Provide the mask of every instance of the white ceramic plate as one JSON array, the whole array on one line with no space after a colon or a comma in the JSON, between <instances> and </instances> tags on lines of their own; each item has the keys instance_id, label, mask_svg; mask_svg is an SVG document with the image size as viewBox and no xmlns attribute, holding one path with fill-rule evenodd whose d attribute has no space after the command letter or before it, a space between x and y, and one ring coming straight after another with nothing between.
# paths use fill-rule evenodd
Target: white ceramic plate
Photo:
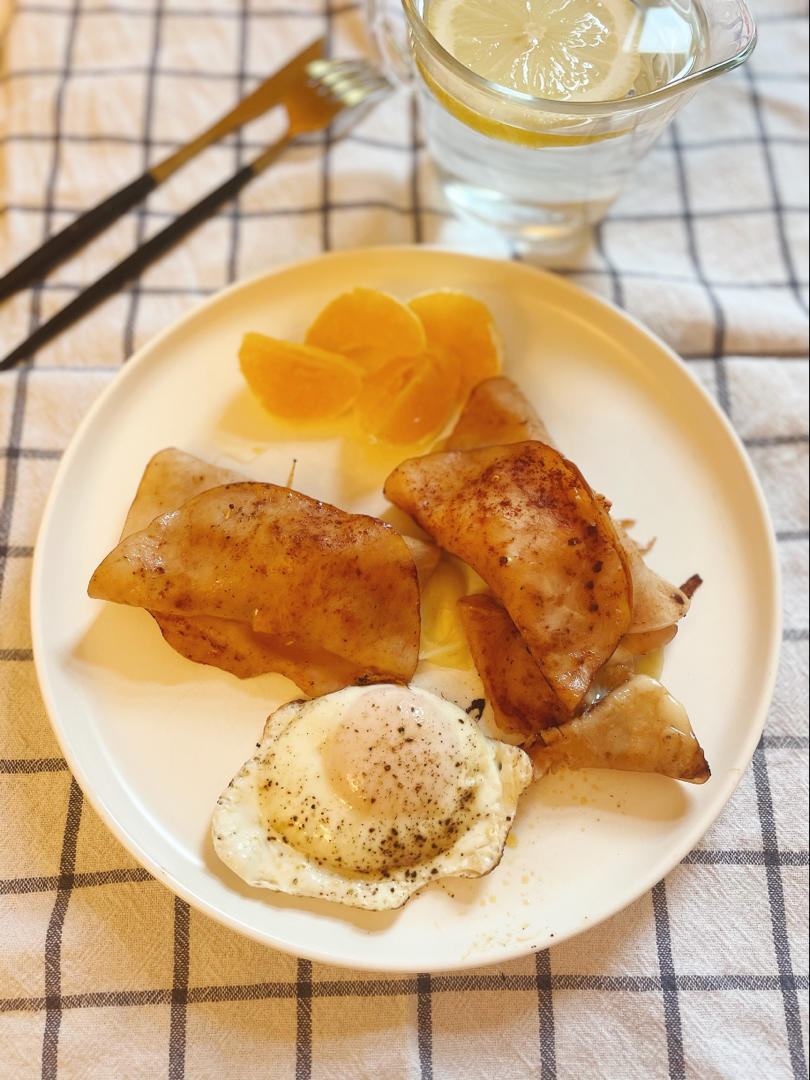
<instances>
[{"instance_id":1,"label":"white ceramic plate","mask_svg":"<svg viewBox=\"0 0 810 1080\"><path fill-rule=\"evenodd\" d=\"M105 823L138 860L171 889L210 916L271 946L308 958L369 970L402 971L449 970L502 961L562 941L618 911L654 885L690 851L722 809L748 764L762 728L774 681L780 633L778 577L772 533L760 491L744 452L722 415L673 353L617 310L556 277L518 265L425 248L379 249L330 254L232 287L197 309L138 353L102 394L65 453L44 515L34 561L32 608L35 657L47 708L71 770ZM468 291L490 305L505 338L507 372L526 390L559 444L622 517L636 518L638 538L658 537L650 563L673 582L699 571L705 581L677 638L667 649L663 681L686 706L713 770L712 780L700 788L658 777L607 772L566 773L537 782L522 799L511 844L499 866L485 878L432 884L396 913L368 913L248 887L218 862L208 836L214 801L252 749L271 708L296 695L293 685L275 674L246 681L186 661L167 648L146 612L89 600L85 588L95 566L115 543L144 465L155 450L172 445L264 480L285 484L294 457L296 488L350 510L383 513L382 481L401 454L374 456L353 442L280 434L249 396L235 361L242 334L250 329L299 340L312 317L332 297L355 284L381 288L404 299L427 289L449 286Z\"/></svg>"}]
</instances>

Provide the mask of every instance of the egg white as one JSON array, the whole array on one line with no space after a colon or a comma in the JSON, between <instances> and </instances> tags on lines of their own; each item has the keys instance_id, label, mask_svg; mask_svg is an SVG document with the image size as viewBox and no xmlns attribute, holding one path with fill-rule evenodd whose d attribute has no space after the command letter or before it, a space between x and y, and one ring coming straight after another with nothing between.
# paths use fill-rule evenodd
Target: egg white
<instances>
[{"instance_id":1,"label":"egg white","mask_svg":"<svg viewBox=\"0 0 810 1080\"><path fill-rule=\"evenodd\" d=\"M532 777L531 762L522 749L489 739L462 709L423 688L387 684L368 687L350 687L316 699L290 702L269 716L258 748L218 799L212 822L213 845L220 859L249 884L299 896L316 897L374 910L398 908L427 883L444 877L484 875L499 863L520 796Z\"/></svg>"}]
</instances>

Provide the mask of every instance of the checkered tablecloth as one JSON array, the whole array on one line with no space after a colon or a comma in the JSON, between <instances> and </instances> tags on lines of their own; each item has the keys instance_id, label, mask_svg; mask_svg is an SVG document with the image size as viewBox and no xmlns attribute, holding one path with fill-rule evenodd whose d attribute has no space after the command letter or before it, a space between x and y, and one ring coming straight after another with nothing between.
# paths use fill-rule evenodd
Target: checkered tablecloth
<instances>
[{"instance_id":1,"label":"checkered tablecloth","mask_svg":"<svg viewBox=\"0 0 810 1080\"><path fill-rule=\"evenodd\" d=\"M285 956L225 929L176 898L136 863L100 822L67 768L37 690L28 617L29 580L36 530L58 461L83 414L132 352L182 313L230 281L322 251L391 243L427 243L511 258L508 245L453 219L443 204L408 95L396 92L344 140L310 137L139 279L23 365L0 378L0 1078L314 1078L641 1080L785 1080L807 1076L808 511L807 506L807 0L756 0L761 40L750 63L703 88L653 150L587 250L554 264L560 274L622 306L675 348L732 420L762 482L774 523L784 583L783 647L776 692L763 737L731 803L694 852L648 894L608 922L547 952L464 973L382 977ZM361 7L348 0L16 0L0 46L0 273L87 207L162 157L319 33L336 56L368 52ZM219 144L40 284L0 305L0 353L265 144L273 125L264 120Z\"/></svg>"}]
</instances>

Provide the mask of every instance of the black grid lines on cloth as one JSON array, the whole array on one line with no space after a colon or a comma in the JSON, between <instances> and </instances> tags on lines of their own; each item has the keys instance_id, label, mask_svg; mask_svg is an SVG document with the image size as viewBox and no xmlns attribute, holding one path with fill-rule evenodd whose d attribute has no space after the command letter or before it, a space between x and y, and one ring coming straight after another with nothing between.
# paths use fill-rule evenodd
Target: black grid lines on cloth
<instances>
[{"instance_id":1,"label":"black grid lines on cloth","mask_svg":"<svg viewBox=\"0 0 810 1080\"><path fill-rule=\"evenodd\" d=\"M616 959L597 935L580 946L559 947L497 970L391 978L359 973L338 975L319 963L265 954L267 976L256 978L257 951L246 945L244 967L213 982L214 964L199 961L204 942L236 951L237 947L179 899L154 903L164 887L113 847L95 847L94 816L39 718L29 741L0 749L2 805L30 807L42 796L53 801L50 840L33 830L43 863L0 872L0 903L44 902L29 919L43 939L34 974L0 999L0 1026L22 1016L42 1021L37 1032L12 1037L37 1051L40 1075L70 1080L75 1046L89 1045L66 1023L78 1015L147 1015L153 1075L196 1076L196 1011L238 1008L250 1019L260 1003L290 1007L274 1021L293 1051L277 1073L301 1080L326 1076L332 1006L344 1018L402 1000L383 1020L394 1025L406 1048L391 1047L392 1075L451 1078L459 1037L449 1015L466 1011L484 1023L490 994L501 1014L513 1008L524 1018L520 1056L500 1058L513 1075L571 1079L594 1065L573 1032L598 1016L617 1026L627 998L652 1006L632 1020L658 1018L663 1037L647 1076L693 1077L710 1042L704 1028L729 999L732 1018L763 1008L772 1025L772 1076L804 1078L807 1069L800 1014L808 986L792 911L808 866L807 850L785 830L787 794L777 774L798 785L809 752L806 730L789 706L795 670L806 670L808 627L797 606L788 608L783 638L786 668L778 694L779 728L771 721L757 749L750 778L731 808L750 830L741 840L718 828L621 923L638 950ZM793 50L782 69L760 62L734 77L740 106L748 118L744 132L713 133L709 149L757 158L767 182L767 197L731 205L704 204L694 184L700 157L707 153L706 125L679 121L651 156L647 178L663 163L675 165L655 199L622 201L610 215L586 264L564 264L556 269L649 321L656 291L665 288L706 314L698 335L687 325L658 327L702 377L739 431L751 413L751 403L734 395L735 359L786 369L805 360L807 270L796 243L808 202L779 188L779 154L807 147L806 132L777 123L779 95L807 85ZM206 11L172 3L99 4L19 0L17 20L47 20L62 49L56 58L7 55L0 73L0 94L20 96L42 86L42 127L32 130L12 117L0 132L0 153L46 155L36 182L0 200L3 267L83 207L64 180L66 153L127 149L141 165L177 144L153 130L165 103L163 79L216 87L227 101L264 73L247 46L257 28L314 37L325 30L332 45L359 10L352 4L213 3ZM128 291L114 330L100 319L99 351L57 346L7 378L0 422L0 598L21 596L34 545L33 518L19 517L30 466L54 467L61 452L27 434L40 395L32 375L81 381L91 374L110 375L165 317L165 303L178 313L264 262L243 240L259 227L288 228L286 254L304 237L308 252L342 246L365 214L388 240L429 242L441 237L451 220L430 176L412 105L404 138L379 125L349 134L338 153L327 135L288 155L289 200L238 200L216 215L226 241L210 249L201 278L181 283L151 274ZM158 954L120 986L109 976L84 987L70 920L90 894L99 899L81 912L88 920L114 891L161 938ZM777 512L777 543L790 590L803 595L798 550L807 548L807 521L792 503L780 510L778 484L799 482L808 439L805 427L742 434ZM705 942L702 961L684 939L691 896L721 905L745 875L764 927L752 959L740 939ZM229 23L237 44L230 67L190 72L161 53L161 28L166 17L189 25L200 17ZM121 75L145 89L138 132L82 130L70 108L69 90L79 84L106 89ZM10 688L9 708L35 710L30 643L22 623L7 618L0 630L0 685ZM112 13L134 25L147 51L112 68L75 51L79 37ZM68 267L18 300L25 334L101 269L91 259ZM358 196L342 164L379 151L391 165L384 196ZM759 267L723 260L717 236L768 234L767 256ZM121 243L129 246L174 216L172 202L151 199L130 216ZM757 11L763 37L805 32L806 9ZM772 332L766 324L745 353L747 320L774 300L784 316ZM263 147L264 140L246 133L220 149L225 170ZM674 236L680 260L665 267L652 259L657 237ZM244 1022L222 1021L245 1038ZM10 316L0 310L0 338ZM627 1063L641 1077L645 1061ZM632 238L646 231L647 247ZM295 189L304 173L310 186Z\"/></svg>"}]
</instances>

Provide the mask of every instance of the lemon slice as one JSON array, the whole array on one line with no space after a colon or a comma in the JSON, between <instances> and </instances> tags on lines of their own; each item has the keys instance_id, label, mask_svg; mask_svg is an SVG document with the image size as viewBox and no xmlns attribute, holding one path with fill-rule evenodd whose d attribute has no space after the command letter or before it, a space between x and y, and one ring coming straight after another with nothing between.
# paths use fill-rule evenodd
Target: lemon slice
<instances>
[{"instance_id":1,"label":"lemon slice","mask_svg":"<svg viewBox=\"0 0 810 1080\"><path fill-rule=\"evenodd\" d=\"M569 101L617 100L626 97L637 77L640 65L638 42L641 21L631 0L431 0L427 12L427 26L441 45L463 65L497 85L541 98Z\"/></svg>"}]
</instances>

